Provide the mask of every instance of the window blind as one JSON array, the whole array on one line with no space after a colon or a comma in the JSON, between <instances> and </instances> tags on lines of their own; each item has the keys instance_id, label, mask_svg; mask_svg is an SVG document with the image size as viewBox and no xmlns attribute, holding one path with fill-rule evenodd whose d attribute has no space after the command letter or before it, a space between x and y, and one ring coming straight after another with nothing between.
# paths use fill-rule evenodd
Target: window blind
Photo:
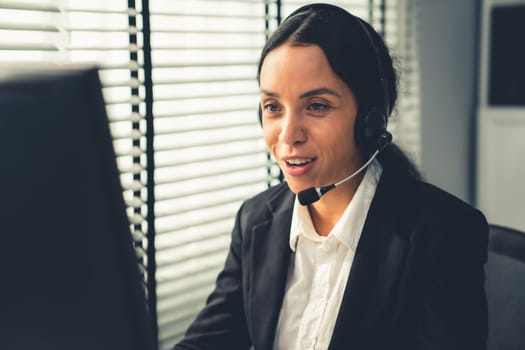
<instances>
[{"instance_id":1,"label":"window blind","mask_svg":"<svg viewBox=\"0 0 525 350\"><path fill-rule=\"evenodd\" d=\"M258 56L265 39L265 7L262 1L210 1L188 1L180 2L151 0L150 7L155 137L155 209L157 278L157 304L160 349L169 349L180 337L203 305L206 297L214 286L214 280L225 259L235 214L243 200L266 188L272 177L267 171L268 159L257 118L258 90L255 78Z\"/></svg>"},{"instance_id":2,"label":"window blind","mask_svg":"<svg viewBox=\"0 0 525 350\"><path fill-rule=\"evenodd\" d=\"M390 127L396 141L417 166L421 166L420 113L420 84L419 80L420 72L417 52L418 48L416 35L418 15L416 0L397 0L393 2L382 1L385 9L385 38L393 56L395 67L398 71L399 76L398 89L398 102L390 122Z\"/></svg>"},{"instance_id":3,"label":"window blind","mask_svg":"<svg viewBox=\"0 0 525 350\"><path fill-rule=\"evenodd\" d=\"M60 48L67 39L67 38L61 31L60 27L63 22L63 17L58 6L50 2L46 3L42 3L23 1L0 1L0 61L4 63L21 62L53 61L61 58L61 53Z\"/></svg>"},{"instance_id":4,"label":"window blind","mask_svg":"<svg viewBox=\"0 0 525 350\"><path fill-rule=\"evenodd\" d=\"M145 284L147 280L147 243L146 234L148 229L146 221L147 210L146 205L147 194L146 190L144 100L140 28L140 9L130 7L128 1L99 1L63 0L35 1L20 0L16 1L0 1L0 63L4 66L15 63L33 66L70 64L95 65L100 67L100 75L116 152L118 165L120 170L130 227ZM133 26L134 18L138 24Z\"/></svg>"}]
</instances>

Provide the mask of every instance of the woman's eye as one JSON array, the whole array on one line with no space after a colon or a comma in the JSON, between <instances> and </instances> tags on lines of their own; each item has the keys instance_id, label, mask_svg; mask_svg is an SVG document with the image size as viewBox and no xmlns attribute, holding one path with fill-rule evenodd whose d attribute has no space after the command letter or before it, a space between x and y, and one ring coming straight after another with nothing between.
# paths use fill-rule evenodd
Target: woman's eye
<instances>
[{"instance_id":1,"label":"woman's eye","mask_svg":"<svg viewBox=\"0 0 525 350\"><path fill-rule=\"evenodd\" d=\"M329 109L331 107L328 105L323 103L315 102L313 103L312 103L308 106L308 110L315 111L325 111Z\"/></svg>"},{"instance_id":2,"label":"woman's eye","mask_svg":"<svg viewBox=\"0 0 525 350\"><path fill-rule=\"evenodd\" d=\"M269 103L264 105L264 109L265 111L270 113L274 113L279 111L279 108L277 104L276 104Z\"/></svg>"}]
</instances>

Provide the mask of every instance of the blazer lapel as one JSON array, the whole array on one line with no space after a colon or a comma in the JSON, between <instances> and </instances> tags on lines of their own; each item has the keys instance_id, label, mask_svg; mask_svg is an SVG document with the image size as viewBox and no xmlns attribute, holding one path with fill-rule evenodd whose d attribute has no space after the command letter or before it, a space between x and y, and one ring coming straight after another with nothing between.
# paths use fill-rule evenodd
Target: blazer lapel
<instances>
[{"instance_id":1,"label":"blazer lapel","mask_svg":"<svg viewBox=\"0 0 525 350\"><path fill-rule=\"evenodd\" d=\"M394 288L411 243L398 231L402 208L399 199L403 198L403 193L400 189L401 185L388 174L384 172L378 185L375 196L371 205L356 252L337 319L329 348L331 350L346 349L349 344L354 344L358 349L365 348L367 344L374 335L374 328L379 324L389 306Z\"/></svg>"},{"instance_id":2,"label":"blazer lapel","mask_svg":"<svg viewBox=\"0 0 525 350\"><path fill-rule=\"evenodd\" d=\"M267 204L272 215L271 219L264 221L253 227L252 246L253 257L250 286L252 324L254 328L253 337L253 342L256 349L271 349L286 285L288 269L291 256L291 250L289 246L289 237L294 196L290 191L286 191L285 196L278 196Z\"/></svg>"}]
</instances>

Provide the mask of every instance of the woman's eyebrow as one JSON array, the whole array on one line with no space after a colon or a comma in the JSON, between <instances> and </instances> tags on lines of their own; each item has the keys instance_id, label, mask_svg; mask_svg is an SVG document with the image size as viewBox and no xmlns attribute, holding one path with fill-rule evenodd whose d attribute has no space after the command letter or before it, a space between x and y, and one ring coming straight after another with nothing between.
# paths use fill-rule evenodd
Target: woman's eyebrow
<instances>
[{"instance_id":1,"label":"woman's eyebrow","mask_svg":"<svg viewBox=\"0 0 525 350\"><path fill-rule=\"evenodd\" d=\"M313 89L315 90L308 91L300 95L299 98L303 99L317 95L328 94L338 97L342 96L334 90L324 87L323 88ZM277 93L262 89L261 88L260 92L265 95L271 97L279 97L279 94Z\"/></svg>"},{"instance_id":2,"label":"woman's eyebrow","mask_svg":"<svg viewBox=\"0 0 525 350\"><path fill-rule=\"evenodd\" d=\"M267 90L261 89L260 92L265 95L271 97L279 97L279 94L272 92L271 92Z\"/></svg>"},{"instance_id":3,"label":"woman's eyebrow","mask_svg":"<svg viewBox=\"0 0 525 350\"><path fill-rule=\"evenodd\" d=\"M301 100L302 99L310 97L317 95L328 94L333 95L339 97L341 97L341 95L335 91L331 89L324 87L323 88L315 89L304 93L300 95Z\"/></svg>"}]
</instances>

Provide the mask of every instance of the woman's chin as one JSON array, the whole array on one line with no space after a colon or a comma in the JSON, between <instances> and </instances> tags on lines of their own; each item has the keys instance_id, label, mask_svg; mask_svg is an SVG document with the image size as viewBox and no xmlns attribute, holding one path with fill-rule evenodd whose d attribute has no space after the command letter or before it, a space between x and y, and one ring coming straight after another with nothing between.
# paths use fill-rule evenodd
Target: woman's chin
<instances>
[{"instance_id":1,"label":"woman's chin","mask_svg":"<svg viewBox=\"0 0 525 350\"><path fill-rule=\"evenodd\" d=\"M312 185L304 184L298 184L287 181L288 186L292 193L297 194L302 191L316 186Z\"/></svg>"}]
</instances>

